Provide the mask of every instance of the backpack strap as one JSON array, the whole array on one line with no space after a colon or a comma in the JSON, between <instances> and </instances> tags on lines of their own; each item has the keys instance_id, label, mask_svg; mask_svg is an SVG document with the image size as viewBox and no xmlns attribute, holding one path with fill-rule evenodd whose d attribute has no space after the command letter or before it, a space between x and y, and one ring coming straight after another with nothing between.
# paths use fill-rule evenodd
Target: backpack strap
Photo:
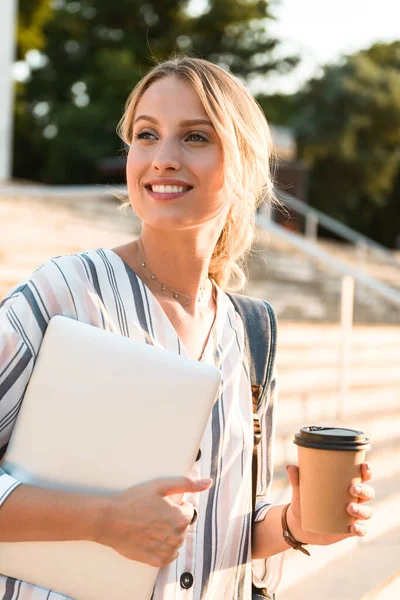
<instances>
[{"instance_id":1,"label":"backpack strap","mask_svg":"<svg viewBox=\"0 0 400 600\"><path fill-rule=\"evenodd\" d=\"M254 440L252 468L252 490L253 514L255 510L258 466L257 447L261 439L261 427L257 412L259 406L270 385L275 359L277 330L276 317L274 311L269 303L259 299L251 298L238 294L227 294L242 319L244 326L244 339L245 349L248 359L253 406Z\"/></svg>"},{"instance_id":2,"label":"backpack strap","mask_svg":"<svg viewBox=\"0 0 400 600\"><path fill-rule=\"evenodd\" d=\"M253 406L254 439L252 465L252 498L253 516L255 512L257 487L258 463L258 445L261 440L261 426L257 412L259 406L270 385L272 377L276 352L277 326L275 313L268 302L236 294L227 294L244 324L244 338L245 350L248 360ZM275 595L269 596L267 588L256 588L252 583L252 598L259 598L263 597L267 600L275 600Z\"/></svg>"}]
</instances>

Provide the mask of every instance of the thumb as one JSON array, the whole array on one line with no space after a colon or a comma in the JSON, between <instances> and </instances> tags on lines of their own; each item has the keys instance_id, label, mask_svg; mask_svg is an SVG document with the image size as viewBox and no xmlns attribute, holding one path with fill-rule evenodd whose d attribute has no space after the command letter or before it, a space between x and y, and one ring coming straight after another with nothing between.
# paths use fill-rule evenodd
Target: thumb
<instances>
[{"instance_id":1,"label":"thumb","mask_svg":"<svg viewBox=\"0 0 400 600\"><path fill-rule=\"evenodd\" d=\"M214 481L210 479L195 480L189 477L177 477L171 478L159 479L156 484L156 492L162 496L167 496L175 494L188 492L194 493L207 490Z\"/></svg>"},{"instance_id":2,"label":"thumb","mask_svg":"<svg viewBox=\"0 0 400 600\"><path fill-rule=\"evenodd\" d=\"M292 500L300 500L299 479L299 470L298 466L294 465L287 465L286 470L292 490Z\"/></svg>"}]
</instances>

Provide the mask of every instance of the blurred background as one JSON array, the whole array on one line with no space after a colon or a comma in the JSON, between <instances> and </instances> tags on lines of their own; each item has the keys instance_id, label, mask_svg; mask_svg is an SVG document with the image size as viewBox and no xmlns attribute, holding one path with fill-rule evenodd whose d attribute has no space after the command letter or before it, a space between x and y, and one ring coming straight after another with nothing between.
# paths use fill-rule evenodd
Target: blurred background
<instances>
[{"instance_id":1,"label":"blurred background","mask_svg":"<svg viewBox=\"0 0 400 600\"><path fill-rule=\"evenodd\" d=\"M278 156L275 168L276 192L283 206L269 213L262 209L258 215L258 233L249 264L249 282L244 292L271 301L280 321L278 361L281 404L276 450L275 501L285 501L288 493L283 465L296 459L291 438L298 427L313 423L355 427L367 431L373 442L371 461L374 467L377 493L374 522L366 540L350 539L336 547L312 548L312 560L290 550L277 600L320 600L380 600L400 598L400 355L400 6L397 0L252 0L0 0L0 297L49 257L123 243L140 234L140 225L133 214L119 211L116 195L125 196L125 149L115 131L130 90L157 60L166 59L173 52L184 52L215 62L242 80L261 105L270 124Z\"/></svg>"}]
</instances>

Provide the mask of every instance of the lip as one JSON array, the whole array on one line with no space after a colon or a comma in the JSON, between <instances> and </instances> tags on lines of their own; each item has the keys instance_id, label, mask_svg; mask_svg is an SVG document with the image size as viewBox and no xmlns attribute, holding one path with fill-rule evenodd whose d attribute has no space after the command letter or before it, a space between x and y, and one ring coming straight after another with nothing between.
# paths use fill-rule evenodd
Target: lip
<instances>
[{"instance_id":1,"label":"lip","mask_svg":"<svg viewBox=\"0 0 400 600\"><path fill-rule=\"evenodd\" d=\"M177 199L183 197L191 192L192 188L183 192L171 193L157 193L152 191L149 187L145 187L146 192L150 195L149 196L156 200L161 201L165 201ZM155 185L157 184L152 184Z\"/></svg>"}]
</instances>

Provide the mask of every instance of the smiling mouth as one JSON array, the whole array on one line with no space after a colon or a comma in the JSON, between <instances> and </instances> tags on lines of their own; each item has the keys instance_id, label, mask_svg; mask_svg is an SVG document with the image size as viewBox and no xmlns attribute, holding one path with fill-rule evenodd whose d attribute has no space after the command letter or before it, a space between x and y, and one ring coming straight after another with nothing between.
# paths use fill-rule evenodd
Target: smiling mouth
<instances>
[{"instance_id":1,"label":"smiling mouth","mask_svg":"<svg viewBox=\"0 0 400 600\"><path fill-rule=\"evenodd\" d=\"M188 192L193 189L191 186L169 185L146 185L145 187L147 191L153 198L161 200L172 200L175 198L179 198L183 196Z\"/></svg>"},{"instance_id":2,"label":"smiling mouth","mask_svg":"<svg viewBox=\"0 0 400 600\"><path fill-rule=\"evenodd\" d=\"M158 194L174 194L183 193L188 191L193 188L190 186L165 185L164 185L145 185L146 189Z\"/></svg>"}]
</instances>

